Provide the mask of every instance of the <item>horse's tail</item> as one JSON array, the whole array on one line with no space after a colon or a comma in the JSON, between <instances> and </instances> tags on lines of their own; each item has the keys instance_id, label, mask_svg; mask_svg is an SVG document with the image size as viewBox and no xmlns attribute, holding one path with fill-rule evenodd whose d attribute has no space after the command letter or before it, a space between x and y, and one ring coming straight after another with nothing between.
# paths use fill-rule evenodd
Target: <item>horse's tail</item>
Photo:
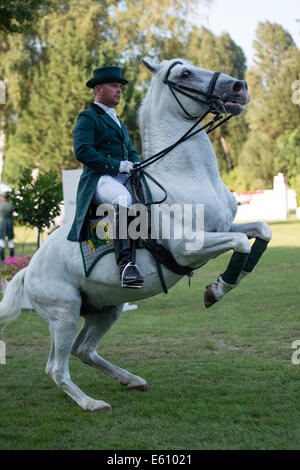
<instances>
[{"instance_id":1,"label":"horse's tail","mask_svg":"<svg viewBox=\"0 0 300 470\"><path fill-rule=\"evenodd\" d=\"M16 319L21 314L22 310L22 300L24 292L24 279L27 267L22 269L22 270L18 272L8 284L3 298L0 304L0 322L10 322Z\"/></svg>"}]
</instances>

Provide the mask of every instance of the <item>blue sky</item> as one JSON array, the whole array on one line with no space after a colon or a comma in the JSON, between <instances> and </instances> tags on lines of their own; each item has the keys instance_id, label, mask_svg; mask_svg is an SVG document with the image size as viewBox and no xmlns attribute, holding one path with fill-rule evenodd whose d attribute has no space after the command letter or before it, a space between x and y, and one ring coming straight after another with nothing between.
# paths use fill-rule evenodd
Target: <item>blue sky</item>
<instances>
[{"instance_id":1,"label":"blue sky","mask_svg":"<svg viewBox=\"0 0 300 470\"><path fill-rule=\"evenodd\" d=\"M197 23L199 26L203 25L214 33L218 35L224 32L228 32L232 38L238 45L242 47L247 58L247 65L251 66L253 58L253 48L252 44L255 37L255 31L259 22L268 21L282 25L292 36L296 44L300 49L300 23L296 23L296 19L300 19L300 0L295 0L216 0L209 6L200 6L198 10L200 15Z\"/></svg>"}]
</instances>

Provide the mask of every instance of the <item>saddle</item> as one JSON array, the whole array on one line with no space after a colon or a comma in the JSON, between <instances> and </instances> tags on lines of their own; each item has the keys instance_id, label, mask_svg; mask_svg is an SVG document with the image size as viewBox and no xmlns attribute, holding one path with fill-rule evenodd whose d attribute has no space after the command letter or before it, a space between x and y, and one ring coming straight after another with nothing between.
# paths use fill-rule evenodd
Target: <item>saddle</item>
<instances>
[{"instance_id":1,"label":"saddle","mask_svg":"<svg viewBox=\"0 0 300 470\"><path fill-rule=\"evenodd\" d=\"M178 265L172 254L168 251L156 240L151 237L151 205L163 202L166 198L161 201L154 201L150 189L146 180L146 176L163 189L150 175L143 170L141 170L130 175L127 181L126 186L130 193L134 204L138 203L145 205L148 209L148 229L149 231L147 239L139 238L134 245L136 249L145 248L150 252L156 264L158 274L164 293L168 293L162 270L162 265L178 275L188 275L189 280L193 273L193 268ZM86 241L80 242L80 245L86 277L88 277L97 262L105 255L114 252L114 240L110 239L108 226L105 217L96 218L96 206L91 206L89 216L89 228L90 238Z\"/></svg>"}]
</instances>

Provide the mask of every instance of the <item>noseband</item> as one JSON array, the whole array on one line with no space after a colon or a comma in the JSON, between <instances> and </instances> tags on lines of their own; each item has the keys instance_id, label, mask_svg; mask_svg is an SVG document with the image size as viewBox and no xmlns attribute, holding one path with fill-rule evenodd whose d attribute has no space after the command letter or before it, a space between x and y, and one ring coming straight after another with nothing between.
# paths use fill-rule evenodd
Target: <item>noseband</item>
<instances>
[{"instance_id":1,"label":"noseband","mask_svg":"<svg viewBox=\"0 0 300 470\"><path fill-rule=\"evenodd\" d=\"M175 61L175 62L171 64L163 80L163 83L168 85L169 88L178 103L182 109L189 117L194 118L196 117L190 115L179 100L174 91L174 90L181 94L190 98L196 101L204 103L209 105L209 109L205 116L210 112L216 114L222 113L226 114L226 111L219 96L214 94L216 84L221 72L214 72L207 89L207 91L202 91L183 85L177 84L169 79L170 72L175 66L183 63L179 61ZM204 99L194 95L201 95L207 99ZM194 93L193 95L189 93L188 92Z\"/></svg>"}]
</instances>

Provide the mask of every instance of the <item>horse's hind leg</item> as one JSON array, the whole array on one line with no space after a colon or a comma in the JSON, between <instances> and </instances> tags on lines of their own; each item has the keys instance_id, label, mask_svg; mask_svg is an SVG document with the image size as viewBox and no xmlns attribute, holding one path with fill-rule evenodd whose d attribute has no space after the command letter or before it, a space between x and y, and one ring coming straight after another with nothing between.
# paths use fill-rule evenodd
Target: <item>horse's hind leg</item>
<instances>
[{"instance_id":1,"label":"horse's hind leg","mask_svg":"<svg viewBox=\"0 0 300 470\"><path fill-rule=\"evenodd\" d=\"M45 371L47 375L51 376L51 373L54 366L55 356L55 344L53 336L50 333L51 342L49 355Z\"/></svg>"},{"instance_id":2,"label":"horse's hind leg","mask_svg":"<svg viewBox=\"0 0 300 470\"><path fill-rule=\"evenodd\" d=\"M51 336L51 348L46 371L60 388L72 398L82 409L94 411L98 410L111 411L110 405L100 400L93 399L82 392L82 390L72 382L69 371L69 357L75 337L78 324L79 314L74 317L68 316L68 311L65 306L60 313L56 309L56 314L52 316L48 323Z\"/></svg>"},{"instance_id":3,"label":"horse's hind leg","mask_svg":"<svg viewBox=\"0 0 300 470\"><path fill-rule=\"evenodd\" d=\"M135 389L143 391L147 390L147 382L139 376L134 375L123 369L110 363L99 356L96 350L99 341L110 328L120 315L122 312L122 306L113 306L103 310L84 314L84 323L76 339L72 349L72 354L78 357L84 362L94 367L114 379L114 380L130 389Z\"/></svg>"}]
</instances>

